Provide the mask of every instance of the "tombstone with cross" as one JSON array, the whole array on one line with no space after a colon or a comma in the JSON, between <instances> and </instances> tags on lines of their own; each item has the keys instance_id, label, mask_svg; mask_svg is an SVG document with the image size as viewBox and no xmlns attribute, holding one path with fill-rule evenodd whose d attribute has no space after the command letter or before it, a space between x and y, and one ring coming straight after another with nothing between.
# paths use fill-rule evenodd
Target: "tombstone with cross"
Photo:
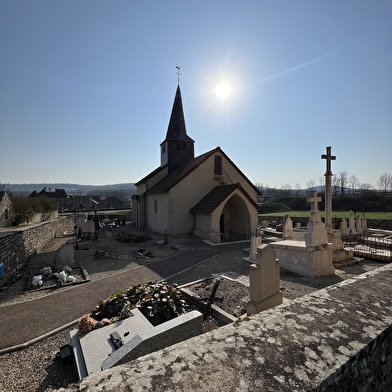
<instances>
[{"instance_id":1,"label":"tombstone with cross","mask_svg":"<svg viewBox=\"0 0 392 392\"><path fill-rule=\"evenodd\" d=\"M307 198L307 202L311 203L311 212L305 235L305 241L306 247L313 247L324 246L328 244L328 239L327 232L325 228L324 224L321 219L320 213L318 207L318 203L322 199L317 195L317 191L313 191L313 196Z\"/></svg>"}]
</instances>

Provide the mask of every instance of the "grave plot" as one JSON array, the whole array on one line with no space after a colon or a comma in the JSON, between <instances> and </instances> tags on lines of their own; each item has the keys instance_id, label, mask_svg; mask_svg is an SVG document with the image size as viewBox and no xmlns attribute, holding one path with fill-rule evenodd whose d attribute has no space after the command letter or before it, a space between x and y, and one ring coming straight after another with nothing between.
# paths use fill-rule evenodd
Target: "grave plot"
<instances>
[{"instance_id":1,"label":"grave plot","mask_svg":"<svg viewBox=\"0 0 392 392\"><path fill-rule=\"evenodd\" d=\"M78 330L71 331L71 341L78 375L80 379L112 367L203 333L203 318L200 312L191 308L183 298L180 290L175 286L170 286L163 282L150 283L141 285L132 286L126 291L121 290L117 293L100 302L96 308L89 314L84 315L79 321Z\"/></svg>"},{"instance_id":2,"label":"grave plot","mask_svg":"<svg viewBox=\"0 0 392 392\"><path fill-rule=\"evenodd\" d=\"M75 266L73 267L65 268L65 270L57 271L52 271L51 267L46 267L40 271L30 274L26 281L25 287L25 291L38 290L48 290L66 286L76 285L89 282L90 280L88 273L83 267L79 266Z\"/></svg>"},{"instance_id":3,"label":"grave plot","mask_svg":"<svg viewBox=\"0 0 392 392\"><path fill-rule=\"evenodd\" d=\"M180 288L188 300L202 312L205 321L208 317L212 317L217 321L218 327L235 321L246 314L247 302L249 298L249 287L241 282L224 275L216 277L211 277L203 279L181 286Z\"/></svg>"}]
</instances>

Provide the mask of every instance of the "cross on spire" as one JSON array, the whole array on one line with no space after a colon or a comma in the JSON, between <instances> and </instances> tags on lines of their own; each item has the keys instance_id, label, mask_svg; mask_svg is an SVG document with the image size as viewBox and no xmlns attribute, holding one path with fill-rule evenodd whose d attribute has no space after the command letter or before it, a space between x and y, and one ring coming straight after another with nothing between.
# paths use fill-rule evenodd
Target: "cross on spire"
<instances>
[{"instance_id":1,"label":"cross on spire","mask_svg":"<svg viewBox=\"0 0 392 392\"><path fill-rule=\"evenodd\" d=\"M313 196L309 197L307 197L306 201L309 203L311 203L311 211L316 212L318 212L318 202L321 202L322 200L323 199L319 196L317 196L317 191L313 191Z\"/></svg>"},{"instance_id":2,"label":"cross on spire","mask_svg":"<svg viewBox=\"0 0 392 392\"><path fill-rule=\"evenodd\" d=\"M180 70L180 66L176 66L177 71L176 71L178 78L178 85L180 81L180 74L181 76Z\"/></svg>"},{"instance_id":3,"label":"cross on spire","mask_svg":"<svg viewBox=\"0 0 392 392\"><path fill-rule=\"evenodd\" d=\"M331 174L332 176L331 165L331 160L335 160L336 158L336 156L332 156L331 153L331 146L327 146L329 147L326 147L326 154L324 154L320 157L323 159L326 159L326 174Z\"/></svg>"}]
</instances>

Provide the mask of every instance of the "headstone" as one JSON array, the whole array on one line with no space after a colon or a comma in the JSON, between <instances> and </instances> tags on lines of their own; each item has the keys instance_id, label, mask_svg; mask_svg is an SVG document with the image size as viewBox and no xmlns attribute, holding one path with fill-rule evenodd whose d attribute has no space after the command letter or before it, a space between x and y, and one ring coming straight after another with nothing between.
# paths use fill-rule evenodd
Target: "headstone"
<instances>
[{"instance_id":1,"label":"headstone","mask_svg":"<svg viewBox=\"0 0 392 392\"><path fill-rule=\"evenodd\" d=\"M279 261L276 257L276 251L273 246L266 244L262 244L257 249L256 259L255 263L250 266L249 276L250 282L250 295L247 307L247 314L254 314L280 304L282 303L282 294L280 291L280 272Z\"/></svg>"},{"instance_id":2,"label":"headstone","mask_svg":"<svg viewBox=\"0 0 392 392\"><path fill-rule=\"evenodd\" d=\"M266 228L269 227L269 222L267 220L263 220L261 223L262 228Z\"/></svg>"},{"instance_id":3,"label":"headstone","mask_svg":"<svg viewBox=\"0 0 392 392\"><path fill-rule=\"evenodd\" d=\"M253 261L255 260L255 257L257 252L257 248L261 245L262 241L262 239L259 235L258 237L251 237L250 246L249 259Z\"/></svg>"},{"instance_id":4,"label":"headstone","mask_svg":"<svg viewBox=\"0 0 392 392\"><path fill-rule=\"evenodd\" d=\"M66 266L73 267L75 264L75 260L74 256L75 254L75 250L73 246L68 242L66 242L57 252L55 264L54 269L60 271Z\"/></svg>"},{"instance_id":5,"label":"headstone","mask_svg":"<svg viewBox=\"0 0 392 392\"><path fill-rule=\"evenodd\" d=\"M340 234L345 236L346 235L348 234L348 228L347 221L344 217L341 221L340 226Z\"/></svg>"},{"instance_id":6,"label":"headstone","mask_svg":"<svg viewBox=\"0 0 392 392\"><path fill-rule=\"evenodd\" d=\"M307 198L307 202L311 202L311 214L307 225L307 229L305 235L305 243L307 247L314 247L326 245L328 243L328 239L327 232L321 218L318 208L318 203L322 198L317 196L317 191L314 191L312 197Z\"/></svg>"},{"instance_id":7,"label":"headstone","mask_svg":"<svg viewBox=\"0 0 392 392\"><path fill-rule=\"evenodd\" d=\"M203 317L201 313L197 311L192 311L170 320L157 326L153 326L138 309L132 309L133 316L110 325L97 329L86 334L82 335L76 330L71 331L71 338L76 366L79 380L89 375L96 374L104 370L166 347L198 335L203 332ZM113 342L110 335L117 333L123 344L116 347Z\"/></svg>"},{"instance_id":8,"label":"headstone","mask_svg":"<svg viewBox=\"0 0 392 392\"><path fill-rule=\"evenodd\" d=\"M362 234L362 222L360 217L358 216L355 222L355 229L357 233L358 234Z\"/></svg>"},{"instance_id":9,"label":"headstone","mask_svg":"<svg viewBox=\"0 0 392 392\"><path fill-rule=\"evenodd\" d=\"M352 210L350 210L349 221L349 225L348 230L349 228L349 234L351 235L355 235L356 233L355 224L355 220L354 215Z\"/></svg>"},{"instance_id":10,"label":"headstone","mask_svg":"<svg viewBox=\"0 0 392 392\"><path fill-rule=\"evenodd\" d=\"M367 222L366 217L364 212L362 215L362 231L363 233L367 232L368 228L367 226Z\"/></svg>"},{"instance_id":11,"label":"headstone","mask_svg":"<svg viewBox=\"0 0 392 392\"><path fill-rule=\"evenodd\" d=\"M283 239L291 240L294 239L293 234L293 226L292 221L289 215L286 215L285 218L283 225Z\"/></svg>"}]
</instances>

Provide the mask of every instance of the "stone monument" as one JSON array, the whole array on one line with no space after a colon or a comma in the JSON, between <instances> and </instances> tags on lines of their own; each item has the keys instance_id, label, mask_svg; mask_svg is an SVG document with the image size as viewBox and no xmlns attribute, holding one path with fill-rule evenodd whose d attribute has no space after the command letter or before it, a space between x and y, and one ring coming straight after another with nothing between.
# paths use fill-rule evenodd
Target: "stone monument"
<instances>
[{"instance_id":1,"label":"stone monument","mask_svg":"<svg viewBox=\"0 0 392 392\"><path fill-rule=\"evenodd\" d=\"M283 239L288 240L292 240L294 239L293 234L293 226L292 221L289 215L286 215L284 220L283 227Z\"/></svg>"},{"instance_id":2,"label":"stone monument","mask_svg":"<svg viewBox=\"0 0 392 392\"><path fill-rule=\"evenodd\" d=\"M282 294L280 291L280 272L279 261L276 257L276 252L273 246L265 244L261 244L257 249L256 262L250 266L249 274L250 284L250 295L247 307L247 314L249 315L254 314L278 305L282 303Z\"/></svg>"},{"instance_id":3,"label":"stone monument","mask_svg":"<svg viewBox=\"0 0 392 392\"><path fill-rule=\"evenodd\" d=\"M315 191L311 197L306 200L311 203L311 212L305 235L305 241L285 240L270 243L275 247L277 256L280 262L280 266L287 270L292 271L304 276L311 276L316 277L320 276L331 275L335 273L335 269L332 263L332 254L331 245L328 241L328 236L324 225L321 219L318 207L318 203L321 199Z\"/></svg>"}]
</instances>

